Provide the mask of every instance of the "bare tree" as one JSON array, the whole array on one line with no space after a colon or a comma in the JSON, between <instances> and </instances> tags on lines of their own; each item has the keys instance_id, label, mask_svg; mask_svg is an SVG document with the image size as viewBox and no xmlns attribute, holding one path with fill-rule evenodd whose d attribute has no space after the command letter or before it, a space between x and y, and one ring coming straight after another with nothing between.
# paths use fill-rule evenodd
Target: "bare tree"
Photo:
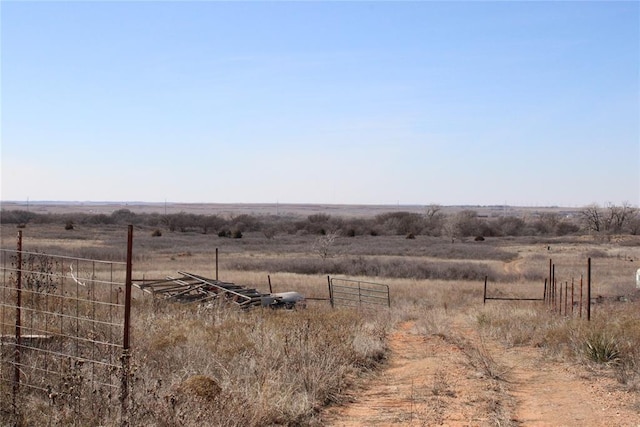
<instances>
[{"instance_id":1,"label":"bare tree","mask_svg":"<svg viewBox=\"0 0 640 427\"><path fill-rule=\"evenodd\" d=\"M637 215L637 210L631 206L628 202L624 202L621 206L617 206L611 204L608 206L607 229L615 233L619 233L623 231L626 227L629 222Z\"/></svg>"},{"instance_id":2,"label":"bare tree","mask_svg":"<svg viewBox=\"0 0 640 427\"><path fill-rule=\"evenodd\" d=\"M425 213L425 221L424 232L429 235L436 236L446 232L444 229L445 227L445 215L442 211L442 207L436 204L432 204L427 207Z\"/></svg>"},{"instance_id":3,"label":"bare tree","mask_svg":"<svg viewBox=\"0 0 640 427\"><path fill-rule=\"evenodd\" d=\"M319 254L322 259L329 258L331 255L330 251L336 240L339 235L338 231L330 231L325 234L318 237L314 242L313 247L313 251Z\"/></svg>"},{"instance_id":4,"label":"bare tree","mask_svg":"<svg viewBox=\"0 0 640 427\"><path fill-rule=\"evenodd\" d=\"M585 207L581 212L582 220L587 230L597 233L619 233L625 231L626 228L633 224L637 214L637 209L626 202L619 206L613 204L609 204L606 209L602 208L595 204Z\"/></svg>"},{"instance_id":5,"label":"bare tree","mask_svg":"<svg viewBox=\"0 0 640 427\"><path fill-rule=\"evenodd\" d=\"M638 215L636 210L636 212L628 222L627 226L630 234L635 235L639 235L640 233L640 215Z\"/></svg>"},{"instance_id":6,"label":"bare tree","mask_svg":"<svg viewBox=\"0 0 640 427\"><path fill-rule=\"evenodd\" d=\"M436 215L438 215L442 208L440 205L434 204L430 204L426 209L425 213L425 217L429 220L433 219Z\"/></svg>"},{"instance_id":7,"label":"bare tree","mask_svg":"<svg viewBox=\"0 0 640 427\"><path fill-rule=\"evenodd\" d=\"M457 213L451 218L453 230L456 235L461 237L479 235L481 234L481 222L478 218L476 210L466 209Z\"/></svg>"},{"instance_id":8,"label":"bare tree","mask_svg":"<svg viewBox=\"0 0 640 427\"><path fill-rule=\"evenodd\" d=\"M603 215L601 209L597 204L593 204L585 207L580 213L583 223L586 229L593 232L600 233L604 228L604 220Z\"/></svg>"},{"instance_id":9,"label":"bare tree","mask_svg":"<svg viewBox=\"0 0 640 427\"><path fill-rule=\"evenodd\" d=\"M537 220L534 225L536 230L540 233L545 234L550 234L554 232L560 222L560 219L558 214L554 212L545 212L540 214Z\"/></svg>"},{"instance_id":10,"label":"bare tree","mask_svg":"<svg viewBox=\"0 0 640 427\"><path fill-rule=\"evenodd\" d=\"M451 243L454 243L456 238L460 237L458 231L456 220L453 216L448 216L444 222L442 229L442 233L446 236L451 239Z\"/></svg>"}]
</instances>

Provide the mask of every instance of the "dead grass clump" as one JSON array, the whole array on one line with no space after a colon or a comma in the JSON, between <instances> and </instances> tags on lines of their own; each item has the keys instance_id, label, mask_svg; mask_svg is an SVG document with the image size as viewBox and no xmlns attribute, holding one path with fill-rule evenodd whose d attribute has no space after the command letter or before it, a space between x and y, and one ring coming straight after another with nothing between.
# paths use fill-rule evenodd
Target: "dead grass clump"
<instances>
[{"instance_id":1,"label":"dead grass clump","mask_svg":"<svg viewBox=\"0 0 640 427\"><path fill-rule=\"evenodd\" d=\"M186 380L179 384L176 390L176 394L180 395L184 394L193 396L209 401L213 401L218 398L222 390L217 381L210 377L203 375L195 375L186 379Z\"/></svg>"},{"instance_id":2,"label":"dead grass clump","mask_svg":"<svg viewBox=\"0 0 640 427\"><path fill-rule=\"evenodd\" d=\"M372 276L390 278L405 278L421 280L450 280L479 281L488 275L495 276L494 271L488 264L468 261L433 262L403 257L343 257L330 258L308 257L285 258L279 257L275 258L247 259L238 259L227 265L230 269L239 270L272 271L312 275L325 274L336 274L352 276Z\"/></svg>"},{"instance_id":3,"label":"dead grass clump","mask_svg":"<svg viewBox=\"0 0 640 427\"><path fill-rule=\"evenodd\" d=\"M428 336L433 335L439 336L443 338L447 337L450 333L451 327L451 318L448 314L446 309L442 308L432 308L425 311L416 321L416 328L420 334Z\"/></svg>"},{"instance_id":4,"label":"dead grass clump","mask_svg":"<svg viewBox=\"0 0 640 427\"><path fill-rule=\"evenodd\" d=\"M456 396L456 392L451 380L450 376L446 371L442 369L438 369L435 373L431 385L430 390L432 395L437 396L454 397Z\"/></svg>"},{"instance_id":5,"label":"dead grass clump","mask_svg":"<svg viewBox=\"0 0 640 427\"><path fill-rule=\"evenodd\" d=\"M241 314L233 308L217 307L190 310L182 305L173 304L158 308L155 312L139 315L136 328L136 348L153 350L135 352L131 359L136 365L134 388L135 411L132 421L136 424L153 424L170 419L170 425L201 425L204 419L209 424L243 426L313 424L315 415L324 404L342 401L349 386L359 374L376 366L386 355L385 338L388 331L387 317L369 313L366 317L354 310L333 310L326 308L312 308L302 311L275 311L264 309Z\"/></svg>"},{"instance_id":6,"label":"dead grass clump","mask_svg":"<svg viewBox=\"0 0 640 427\"><path fill-rule=\"evenodd\" d=\"M622 384L632 389L637 387L640 377L640 350L638 346L640 339L640 319L637 315L638 303L613 303L600 306L595 310L589 323L584 318L559 316L549 312L543 306L527 309L506 306L485 308L477 314L477 321L482 328L510 345L532 345L542 347L548 354L581 362L588 366L599 365L608 368L610 373Z\"/></svg>"},{"instance_id":7,"label":"dead grass clump","mask_svg":"<svg viewBox=\"0 0 640 427\"><path fill-rule=\"evenodd\" d=\"M509 369L496 360L481 337L479 344L476 344L462 337L455 337L454 341L458 347L466 357L469 364L485 377L490 379L503 381Z\"/></svg>"},{"instance_id":8,"label":"dead grass clump","mask_svg":"<svg viewBox=\"0 0 640 427\"><path fill-rule=\"evenodd\" d=\"M519 307L514 305L486 306L476 314L476 320L480 327L484 328L487 332L501 341L508 346L530 345L539 346L544 339L543 326L549 319L548 314L536 308L528 307Z\"/></svg>"}]
</instances>

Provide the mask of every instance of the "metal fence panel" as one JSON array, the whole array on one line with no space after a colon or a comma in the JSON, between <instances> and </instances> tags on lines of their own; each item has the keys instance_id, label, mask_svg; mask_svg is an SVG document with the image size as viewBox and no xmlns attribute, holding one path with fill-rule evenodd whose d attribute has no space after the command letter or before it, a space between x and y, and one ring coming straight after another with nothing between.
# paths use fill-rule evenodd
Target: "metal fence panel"
<instances>
[{"instance_id":1,"label":"metal fence panel","mask_svg":"<svg viewBox=\"0 0 640 427\"><path fill-rule=\"evenodd\" d=\"M3 396L11 395L11 409L18 419L25 416L24 411L36 407L50 412L50 420L73 420L74 424L83 424L81 413L90 413L98 418L112 420L121 418L123 363L125 352L124 334L125 320L125 262L111 262L23 251L20 234L17 250L0 249L0 352L2 363L0 369L0 385ZM92 410L87 412L87 405L92 405Z\"/></svg>"},{"instance_id":2,"label":"metal fence panel","mask_svg":"<svg viewBox=\"0 0 640 427\"><path fill-rule=\"evenodd\" d=\"M389 286L377 283L355 280L336 278L330 278L330 296L332 306L351 306L355 307L380 306L380 305L390 307L390 299Z\"/></svg>"}]
</instances>

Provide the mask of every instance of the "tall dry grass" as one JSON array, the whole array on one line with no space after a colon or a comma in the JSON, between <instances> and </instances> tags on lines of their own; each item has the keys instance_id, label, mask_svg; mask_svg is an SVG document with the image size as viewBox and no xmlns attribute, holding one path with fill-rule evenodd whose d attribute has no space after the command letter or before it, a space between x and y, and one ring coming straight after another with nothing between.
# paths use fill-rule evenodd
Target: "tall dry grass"
<instances>
[{"instance_id":1,"label":"tall dry grass","mask_svg":"<svg viewBox=\"0 0 640 427\"><path fill-rule=\"evenodd\" d=\"M528 307L523 304L516 306L512 304L486 307L477 311L477 321L480 326L508 346L528 345L542 348L547 354L556 358L580 362L588 369L608 369L625 388L635 391L640 391L640 318L637 313L640 308L640 301L633 302L610 302L594 306L591 321L576 316L563 316L550 312L547 307L538 304Z\"/></svg>"},{"instance_id":2,"label":"tall dry grass","mask_svg":"<svg viewBox=\"0 0 640 427\"><path fill-rule=\"evenodd\" d=\"M318 410L328 404L342 402L346 392L362 372L372 369L385 357L385 339L388 328L387 315L367 316L353 310L331 310L323 306L302 311L276 311L265 309L242 313L231 308L216 306L205 307L158 304L148 301L145 307L139 307L134 327L134 367L131 422L135 425L201 425L205 420L208 425L241 426L315 424Z\"/></svg>"},{"instance_id":3,"label":"tall dry grass","mask_svg":"<svg viewBox=\"0 0 640 427\"><path fill-rule=\"evenodd\" d=\"M639 247L573 237L565 239L488 239L484 242L455 242L423 236L408 240L401 236L363 236L338 238L325 260L314 251L315 235L279 235L269 238L260 233L248 232L240 239L220 238L213 234L163 232L161 236L152 236L153 229L134 229L134 279L163 278L180 270L215 277L215 248L220 250L219 278L269 292L268 275L274 292L294 290L316 299L328 298L327 274L389 284L392 308L369 312L354 310L331 310L327 301L310 301L308 310L280 312L260 309L245 313L228 307L188 305L153 300L150 296L134 290L132 348L128 422L132 425L319 425L318 411L325 405L342 402L359 377L385 362L387 334L397 322L412 320L419 332L456 339L454 320L461 315L473 315L477 328L509 346L530 345L541 347L551 356L579 361L589 369L607 369L628 390L638 390L640 328L637 302L596 305L593 322L553 315L532 303L482 303L484 275L489 276L491 291L510 296L540 295L550 259L556 262L558 281L578 281L586 266L586 256L593 256L594 295L631 295ZM24 248L92 258L124 260L125 227L80 225L69 231L46 224L30 224L25 232ZM99 409L97 397L55 409L56 422L83 425L119 425L117 408ZM493 376L500 379L500 365L489 363L495 355L468 341L458 340L472 361L486 365ZM51 413L50 401L27 400L25 410L33 416ZM3 383L0 422L6 424L10 413L10 387ZM14 248L16 229L2 226L2 247ZM94 273L87 266L76 272L82 281ZM31 418L37 426L43 418ZM114 280L124 279L119 271Z\"/></svg>"}]
</instances>

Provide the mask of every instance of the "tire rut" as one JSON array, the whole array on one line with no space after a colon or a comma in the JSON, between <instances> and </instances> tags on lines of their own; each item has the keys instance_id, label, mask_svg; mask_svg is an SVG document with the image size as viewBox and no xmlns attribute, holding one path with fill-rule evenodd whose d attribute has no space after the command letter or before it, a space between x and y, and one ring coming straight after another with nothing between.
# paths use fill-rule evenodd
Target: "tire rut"
<instances>
[{"instance_id":1,"label":"tire rut","mask_svg":"<svg viewBox=\"0 0 640 427\"><path fill-rule=\"evenodd\" d=\"M587 373L585 368L558 361L544 359L541 350L533 347L518 347L506 348L496 340L480 333L469 318L461 315L451 319L451 333L444 335L419 334L413 321L401 323L389 337L390 353L385 367L351 396L351 403L326 409L321 416L322 425L351 427L360 426L421 426L425 425L476 426L510 425L515 426L625 426L640 427L639 403L637 393L624 393L612 379Z\"/></svg>"}]
</instances>

